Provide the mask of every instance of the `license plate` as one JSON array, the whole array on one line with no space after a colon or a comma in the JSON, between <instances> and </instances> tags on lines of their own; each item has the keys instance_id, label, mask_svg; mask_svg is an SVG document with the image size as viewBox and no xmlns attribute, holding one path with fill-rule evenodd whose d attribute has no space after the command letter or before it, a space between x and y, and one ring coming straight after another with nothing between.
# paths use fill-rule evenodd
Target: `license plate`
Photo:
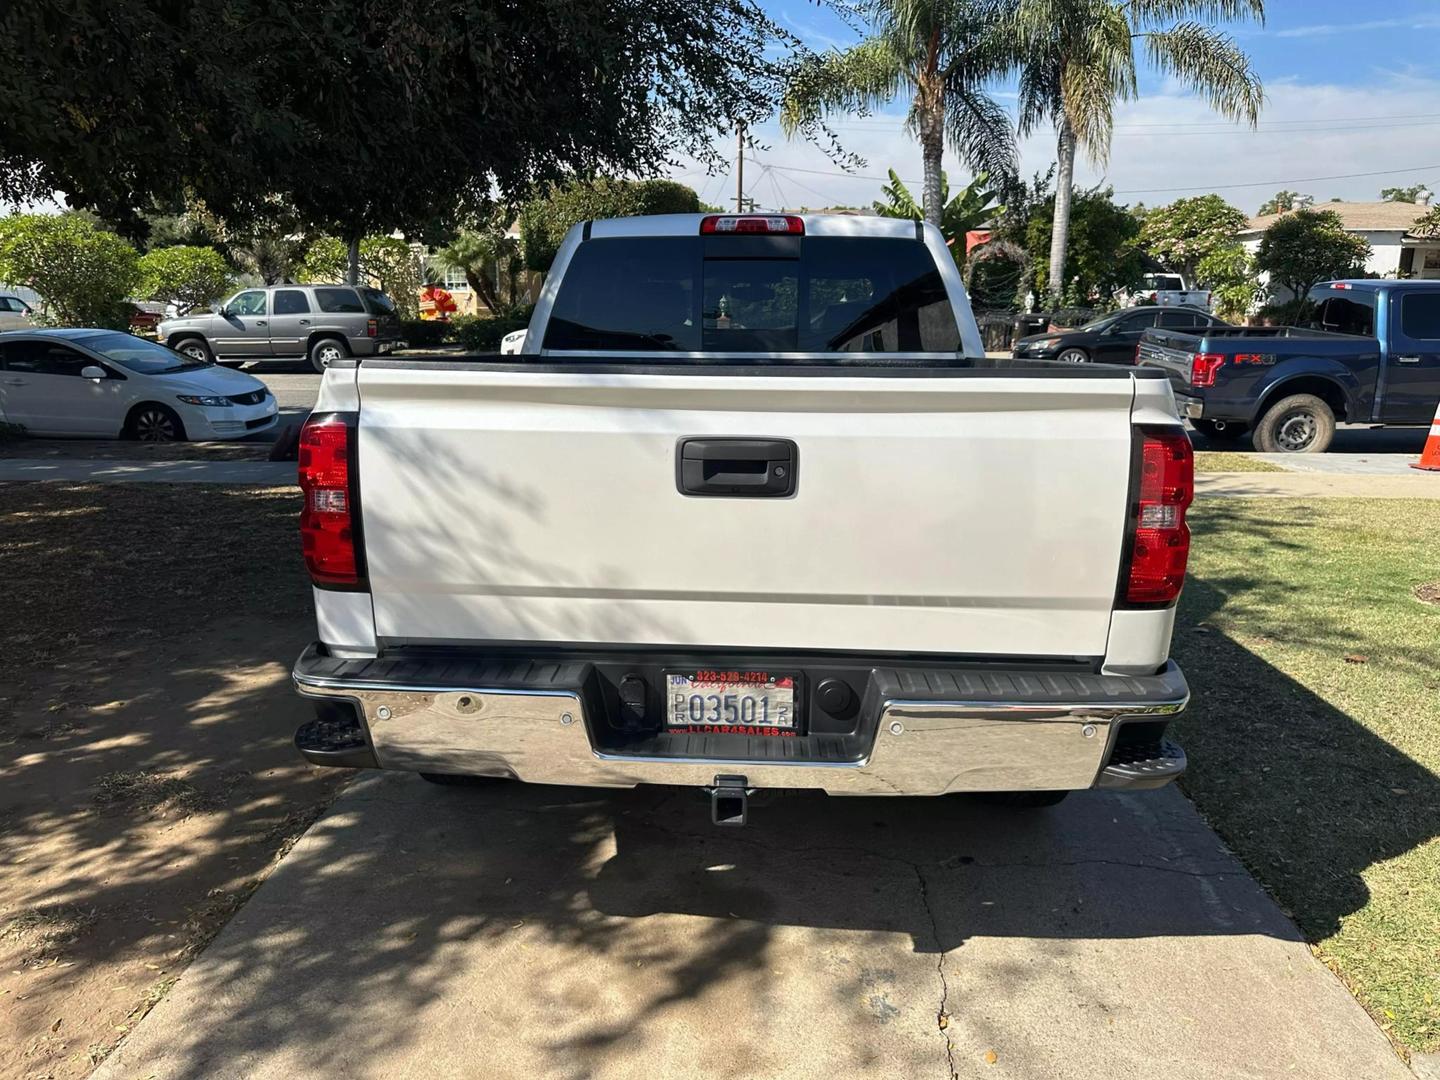
<instances>
[{"instance_id":1,"label":"license plate","mask_svg":"<svg viewBox=\"0 0 1440 1080\"><path fill-rule=\"evenodd\" d=\"M710 733L792 736L798 734L794 676L762 671L701 671L666 672L667 702L666 723L668 730Z\"/></svg>"}]
</instances>

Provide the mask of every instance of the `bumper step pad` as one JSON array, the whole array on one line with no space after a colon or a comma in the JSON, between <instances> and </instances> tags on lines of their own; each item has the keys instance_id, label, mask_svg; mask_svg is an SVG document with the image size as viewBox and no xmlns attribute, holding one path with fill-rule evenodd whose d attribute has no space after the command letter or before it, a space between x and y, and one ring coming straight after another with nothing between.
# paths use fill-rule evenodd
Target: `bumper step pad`
<instances>
[{"instance_id":1,"label":"bumper step pad","mask_svg":"<svg viewBox=\"0 0 1440 1080\"><path fill-rule=\"evenodd\" d=\"M1100 775L1096 786L1103 788L1145 789L1162 787L1183 774L1187 765L1186 755L1180 746L1166 738L1155 742L1117 745Z\"/></svg>"}]
</instances>

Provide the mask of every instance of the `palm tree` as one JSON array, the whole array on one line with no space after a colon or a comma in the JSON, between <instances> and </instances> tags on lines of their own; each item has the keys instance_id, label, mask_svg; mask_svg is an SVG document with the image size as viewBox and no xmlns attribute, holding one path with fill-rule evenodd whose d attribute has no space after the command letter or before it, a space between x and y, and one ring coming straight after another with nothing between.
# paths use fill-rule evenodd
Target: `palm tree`
<instances>
[{"instance_id":1,"label":"palm tree","mask_svg":"<svg viewBox=\"0 0 1440 1080\"><path fill-rule=\"evenodd\" d=\"M1076 148L1081 144L1097 166L1108 159L1115 103L1138 97L1135 46L1138 40L1152 66L1186 84L1225 117L1255 125L1263 99L1262 86L1248 59L1232 37L1196 20L1264 20L1263 0L1018 0L1013 15L997 26L996 34L1015 49L1019 70L1019 131L1023 136L1047 121L1056 127L1058 170L1050 262L1049 294L1057 304L1063 288Z\"/></svg>"},{"instance_id":2,"label":"palm tree","mask_svg":"<svg viewBox=\"0 0 1440 1080\"><path fill-rule=\"evenodd\" d=\"M942 170L940 177L940 199L943 209L939 227L958 262L963 262L965 255L965 235L1004 211L1005 207L994 201L995 191L988 186L988 174L981 172L951 198L948 178ZM889 182L880 189L885 200L872 202L872 208L878 216L921 220L924 213L894 169L889 169Z\"/></svg>"},{"instance_id":3,"label":"palm tree","mask_svg":"<svg viewBox=\"0 0 1440 1080\"><path fill-rule=\"evenodd\" d=\"M889 103L904 91L912 98L907 125L920 141L923 160L923 208L925 219L938 226L942 220L941 165L946 139L970 168L1008 179L1016 170L1014 133L1005 111L979 89L984 80L998 72L1003 61L983 47L992 40L988 30L1003 13L999 0L870 0L859 7L871 20L872 34L851 48L815 56L800 67L782 99L781 126L787 135L824 132L824 117L831 112L865 112Z\"/></svg>"}]
</instances>

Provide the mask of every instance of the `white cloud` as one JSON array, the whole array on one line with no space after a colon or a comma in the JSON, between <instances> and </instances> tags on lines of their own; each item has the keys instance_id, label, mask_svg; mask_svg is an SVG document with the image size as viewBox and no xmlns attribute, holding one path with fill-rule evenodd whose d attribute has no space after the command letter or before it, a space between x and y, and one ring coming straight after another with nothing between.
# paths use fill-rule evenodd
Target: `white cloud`
<instances>
[{"instance_id":1,"label":"white cloud","mask_svg":"<svg viewBox=\"0 0 1440 1080\"><path fill-rule=\"evenodd\" d=\"M1165 91L1119 107L1108 168L1100 169L1080 158L1076 181L1084 186L1103 181L1114 186L1119 202L1161 204L1185 195L1216 191L1249 213L1277 189L1290 188L1311 194L1322 202L1334 196L1352 200L1377 199L1380 188L1424 181L1440 185L1440 119L1433 107L1440 94L1440 79L1408 74L1377 76L1372 84L1356 86L1312 85L1289 80L1270 84L1258 132L1227 123L1192 96ZM757 150L746 166L746 190L763 208L835 205L867 205L876 198L887 167L894 167L907 182L920 177L920 147L904 130L901 115L835 119L844 147L866 159L860 178L835 174L836 166L817 148L801 141L787 141L774 123L757 130L756 137L770 148ZM1023 174L1044 170L1054 158L1054 137L1045 131L1021 142ZM734 177L687 176L710 202L730 204L734 194ZM944 164L952 179L968 173L949 153ZM1329 180L1306 179L1390 170L1389 174ZM733 143L722 151L733 156Z\"/></svg>"},{"instance_id":2,"label":"white cloud","mask_svg":"<svg viewBox=\"0 0 1440 1080\"><path fill-rule=\"evenodd\" d=\"M1269 31L1274 37L1284 38L1323 36L1389 29L1424 30L1440 28L1440 16L1421 15L1402 18L1395 18L1338 24L1311 24Z\"/></svg>"}]
</instances>

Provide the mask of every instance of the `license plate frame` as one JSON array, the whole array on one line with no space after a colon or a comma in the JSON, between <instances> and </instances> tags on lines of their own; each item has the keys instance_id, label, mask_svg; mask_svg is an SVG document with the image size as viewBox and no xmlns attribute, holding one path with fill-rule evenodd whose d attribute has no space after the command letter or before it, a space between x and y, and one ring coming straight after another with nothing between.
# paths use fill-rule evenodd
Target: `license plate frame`
<instances>
[{"instance_id":1,"label":"license plate frame","mask_svg":"<svg viewBox=\"0 0 1440 1080\"><path fill-rule=\"evenodd\" d=\"M762 669L726 669L684 668L663 671L665 698L664 726L667 733L755 735L769 737L794 737L802 734L800 676L799 672Z\"/></svg>"}]
</instances>

